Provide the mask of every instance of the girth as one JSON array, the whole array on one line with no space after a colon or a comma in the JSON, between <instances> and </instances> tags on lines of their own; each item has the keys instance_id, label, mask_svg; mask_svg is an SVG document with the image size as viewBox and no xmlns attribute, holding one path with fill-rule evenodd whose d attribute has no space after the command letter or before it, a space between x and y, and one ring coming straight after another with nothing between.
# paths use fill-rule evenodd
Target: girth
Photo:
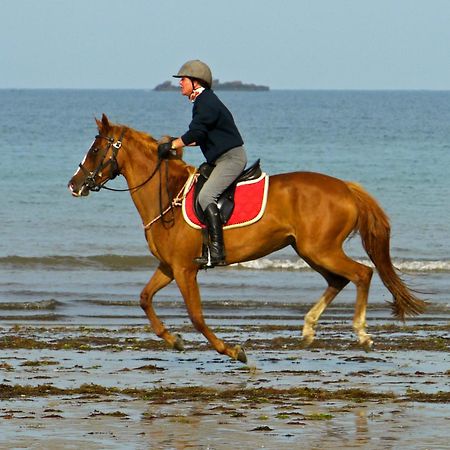
<instances>
[{"instance_id":1,"label":"girth","mask_svg":"<svg viewBox=\"0 0 450 450\"><path fill-rule=\"evenodd\" d=\"M238 177L220 196L217 202L221 218L222 224L226 224L231 216L235 205L234 198L236 187L239 182L247 181L259 178L263 174L260 165L260 158L257 161L243 171ZM195 212L199 220L204 224L204 216L203 211L198 201L198 195L214 168L214 166L204 162L198 169L199 175L194 188L194 204Z\"/></svg>"}]
</instances>

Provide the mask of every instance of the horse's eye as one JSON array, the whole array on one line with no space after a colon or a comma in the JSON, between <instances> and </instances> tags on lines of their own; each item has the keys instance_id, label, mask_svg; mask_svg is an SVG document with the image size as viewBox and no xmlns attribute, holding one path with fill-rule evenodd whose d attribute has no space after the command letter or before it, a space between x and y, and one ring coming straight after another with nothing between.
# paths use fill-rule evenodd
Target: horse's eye
<instances>
[{"instance_id":1,"label":"horse's eye","mask_svg":"<svg viewBox=\"0 0 450 450\"><path fill-rule=\"evenodd\" d=\"M95 147L92 149L93 153L98 153L99 149L100 148Z\"/></svg>"}]
</instances>

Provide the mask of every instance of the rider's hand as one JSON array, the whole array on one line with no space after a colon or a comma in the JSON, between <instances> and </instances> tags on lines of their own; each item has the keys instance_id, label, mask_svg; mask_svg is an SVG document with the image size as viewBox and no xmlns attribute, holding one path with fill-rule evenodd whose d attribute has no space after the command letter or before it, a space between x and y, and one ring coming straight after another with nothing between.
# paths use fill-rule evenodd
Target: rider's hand
<instances>
[{"instance_id":1,"label":"rider's hand","mask_svg":"<svg viewBox=\"0 0 450 450\"><path fill-rule=\"evenodd\" d=\"M165 143L160 143L158 146L158 157L161 159L166 159L170 156L172 149L172 142L163 142Z\"/></svg>"}]
</instances>

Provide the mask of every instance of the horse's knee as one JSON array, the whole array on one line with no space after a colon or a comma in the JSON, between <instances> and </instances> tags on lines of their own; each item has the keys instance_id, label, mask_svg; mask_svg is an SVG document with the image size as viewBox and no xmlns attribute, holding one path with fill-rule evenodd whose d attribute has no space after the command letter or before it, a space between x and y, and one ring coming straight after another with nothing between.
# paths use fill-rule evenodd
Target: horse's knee
<instances>
[{"instance_id":1,"label":"horse's knee","mask_svg":"<svg viewBox=\"0 0 450 450\"><path fill-rule=\"evenodd\" d=\"M195 329L203 334L206 329L208 328L205 321L202 313L200 312L195 312L189 311L189 317Z\"/></svg>"},{"instance_id":2,"label":"horse's knee","mask_svg":"<svg viewBox=\"0 0 450 450\"><path fill-rule=\"evenodd\" d=\"M140 295L140 307L145 311L149 305L151 301L151 298L149 294L144 290L143 290Z\"/></svg>"},{"instance_id":3,"label":"horse's knee","mask_svg":"<svg viewBox=\"0 0 450 450\"><path fill-rule=\"evenodd\" d=\"M191 321L193 325L197 331L201 332L204 330L205 326L205 322L202 316L191 316Z\"/></svg>"},{"instance_id":4,"label":"horse's knee","mask_svg":"<svg viewBox=\"0 0 450 450\"><path fill-rule=\"evenodd\" d=\"M358 275L357 282L355 283L357 287L361 286L362 287L368 289L370 285L373 274L373 269L367 266L361 265L361 267L359 271L358 270Z\"/></svg>"},{"instance_id":5,"label":"horse's knee","mask_svg":"<svg viewBox=\"0 0 450 450\"><path fill-rule=\"evenodd\" d=\"M369 283L370 283L371 280L373 275L373 269L371 267L367 267L366 265L366 275L365 273L366 278L366 282Z\"/></svg>"}]
</instances>

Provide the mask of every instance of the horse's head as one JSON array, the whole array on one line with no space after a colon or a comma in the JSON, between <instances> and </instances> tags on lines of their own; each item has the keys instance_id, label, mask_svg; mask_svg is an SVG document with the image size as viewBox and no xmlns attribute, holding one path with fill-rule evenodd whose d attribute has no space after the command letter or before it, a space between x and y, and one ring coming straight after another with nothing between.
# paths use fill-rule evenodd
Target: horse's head
<instances>
[{"instance_id":1,"label":"horse's head","mask_svg":"<svg viewBox=\"0 0 450 450\"><path fill-rule=\"evenodd\" d=\"M101 121L97 119L98 132L92 144L76 172L69 182L68 187L74 197L88 196L90 191L98 191L108 181L114 178L120 173L117 161L117 154L121 146L124 133L124 128L117 127L110 125L107 117L103 113Z\"/></svg>"},{"instance_id":2,"label":"horse's head","mask_svg":"<svg viewBox=\"0 0 450 450\"><path fill-rule=\"evenodd\" d=\"M182 159L183 150L179 149L165 160L158 159L158 142L153 137L146 133L137 131L125 126L111 124L104 113L101 120L96 120L98 128L98 133L79 167L69 182L68 187L73 196L77 197L86 196L92 191L98 191L103 188L111 190L118 190L104 186L108 181L113 179L120 174L124 175L127 180L134 179L134 183L127 189L117 189L121 190L134 191L149 182L160 169L162 164L166 166L171 160L176 165L187 166ZM161 141L173 139L165 136ZM121 149L124 138L126 148Z\"/></svg>"}]
</instances>

